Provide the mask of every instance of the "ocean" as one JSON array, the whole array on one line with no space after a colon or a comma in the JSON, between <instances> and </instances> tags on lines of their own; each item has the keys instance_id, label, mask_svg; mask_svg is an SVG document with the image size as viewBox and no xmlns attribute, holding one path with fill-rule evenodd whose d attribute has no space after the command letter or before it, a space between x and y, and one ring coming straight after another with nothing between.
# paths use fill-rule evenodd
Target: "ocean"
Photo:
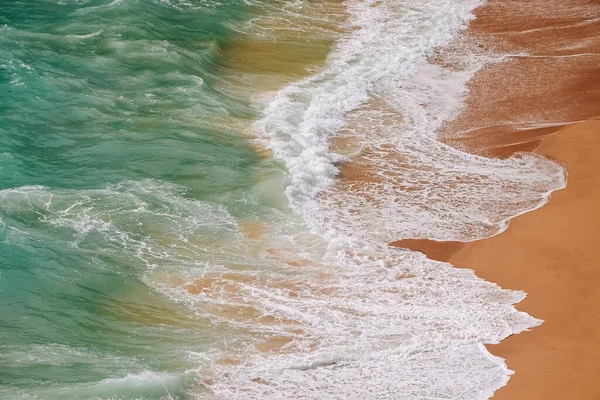
<instances>
[{"instance_id":1,"label":"ocean","mask_svg":"<svg viewBox=\"0 0 600 400\"><path fill-rule=\"evenodd\" d=\"M421 253L387 246L392 241L407 238L472 241L503 232L510 218L544 205L553 191L566 186L564 167L536 154L519 154L506 159L487 159L441 143L436 133L462 109L469 79L485 64L503 59L460 39L480 2L469 0L364 0L330 1L222 0L0 0L0 399L486 399L508 381L511 371L483 346L541 323L512 306L526 295L477 278L472 271L429 259Z\"/></svg>"}]
</instances>

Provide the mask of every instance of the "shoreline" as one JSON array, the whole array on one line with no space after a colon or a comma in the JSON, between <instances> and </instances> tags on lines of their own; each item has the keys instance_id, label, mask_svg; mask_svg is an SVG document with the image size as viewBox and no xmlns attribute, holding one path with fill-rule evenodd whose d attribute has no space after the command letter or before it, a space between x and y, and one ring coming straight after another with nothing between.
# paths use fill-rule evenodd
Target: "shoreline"
<instances>
[{"instance_id":1,"label":"shoreline","mask_svg":"<svg viewBox=\"0 0 600 400\"><path fill-rule=\"evenodd\" d=\"M492 0L475 11L477 17L470 25L465 37L495 52L512 55L505 62L486 65L469 84L470 91L461 114L442 128L441 139L445 143L472 153L497 158L507 158L518 152L537 152L563 164L569 176L567 188L554 192L548 204L513 218L506 231L475 242L438 242L425 239L404 239L389 244L423 252L430 258L451 263L456 267L473 269L479 277L508 289L523 290L529 295L516 308L545 321L542 325L522 334L510 336L497 345L488 345L489 352L505 359L509 368L515 371L508 384L494 394L493 399L569 399L594 400L600 398L600 386L594 373L600 370L600 351L594 340L600 332L600 272L594 270L600 260L594 246L600 239L594 228L600 224L600 213L595 205L600 202L600 191L593 187L600 179L600 162L594 158L594 152L600 150L600 120L596 119L600 114L600 38L592 33L600 29L600 4L584 0L518 2Z\"/></svg>"},{"instance_id":2,"label":"shoreline","mask_svg":"<svg viewBox=\"0 0 600 400\"><path fill-rule=\"evenodd\" d=\"M487 346L491 353L506 359L509 368L516 371L508 384L494 395L493 399L557 399L574 398L582 400L600 399L600 382L596 379L600 367L600 349L597 345L597 336L600 330L600 256L594 246L600 242L600 232L596 228L600 223L600 190L592 186L600 180L600 160L594 155L600 148L600 119L571 125L543 141L537 151L565 164L569 173L569 183L565 189L555 192L551 201L540 209L514 219L506 232L483 241L468 243L447 259L457 267L474 267L478 276L506 287L524 290L529 295L517 308L545 321L542 325L522 334L509 337L497 345Z\"/></svg>"},{"instance_id":3,"label":"shoreline","mask_svg":"<svg viewBox=\"0 0 600 400\"><path fill-rule=\"evenodd\" d=\"M454 267L473 269L479 277L507 288L524 290L528 296L517 305L518 309L544 321L541 326L507 338L497 345L486 345L491 353L505 359L509 368L515 372L508 384L496 392L492 399L504 400L525 399L556 399L575 398L583 400L594 400L600 398L600 383L597 379L597 373L600 369L600 349L597 345L597 336L600 331L600 279L600 256L593 246L600 241L600 210L596 206L600 201L600 188L595 188L592 183L600 181L600 160L594 155L600 148L600 119L594 119L567 127L543 141L537 151L565 164L569 172L569 182L566 188L554 193L550 202L540 209L514 218L506 231L492 237L472 242L436 242L428 240L408 240L396 242L395 245L423 252L430 258L451 263Z\"/></svg>"},{"instance_id":4,"label":"shoreline","mask_svg":"<svg viewBox=\"0 0 600 400\"><path fill-rule=\"evenodd\" d=\"M569 173L569 182L566 188L553 194L552 200L542 208L514 219L506 232L485 240L467 243L450 256L448 261L457 267L474 268L478 276L504 287L524 290L529 295L516 307L546 322L528 332L511 336L497 345L487 346L491 353L506 359L508 367L516 372L508 384L494 395L493 399L557 399L574 398L582 400L600 399L600 383L597 379L597 373L600 369L600 349L597 345L600 322L600 256L594 247L600 240L600 233L596 228L600 223L600 189L592 187L594 183L600 181L600 160L594 155L600 148L600 120L593 120L568 127L543 141L537 151L565 164Z\"/></svg>"}]
</instances>

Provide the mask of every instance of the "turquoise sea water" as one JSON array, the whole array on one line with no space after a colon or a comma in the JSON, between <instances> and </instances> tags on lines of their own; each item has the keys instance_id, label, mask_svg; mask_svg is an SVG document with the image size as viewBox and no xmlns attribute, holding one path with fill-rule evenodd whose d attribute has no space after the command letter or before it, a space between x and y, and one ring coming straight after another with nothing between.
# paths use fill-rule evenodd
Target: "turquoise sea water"
<instances>
[{"instance_id":1,"label":"turquoise sea water","mask_svg":"<svg viewBox=\"0 0 600 400\"><path fill-rule=\"evenodd\" d=\"M0 398L120 398L185 398L190 390L185 371L190 368L186 352L210 350L213 332L192 321L192 313L151 289L142 277L159 264L178 261L170 252L194 237L199 248L206 241L229 241L231 219L257 217L272 206L286 210L282 194L263 196L256 184L271 180L281 187L282 167L257 155L244 131L256 114L245 96L224 85L222 77L235 71L223 53L244 35L239 28L264 11L243 1L177 0L37 0L33 1L0 1ZM211 259L211 250L202 247L180 257Z\"/></svg>"}]
</instances>

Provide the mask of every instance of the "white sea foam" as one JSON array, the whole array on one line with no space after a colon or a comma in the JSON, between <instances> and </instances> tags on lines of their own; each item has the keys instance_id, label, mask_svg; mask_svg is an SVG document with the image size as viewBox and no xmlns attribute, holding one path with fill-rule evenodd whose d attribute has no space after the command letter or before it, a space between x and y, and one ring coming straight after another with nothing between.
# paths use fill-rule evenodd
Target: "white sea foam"
<instances>
[{"instance_id":1,"label":"white sea foam","mask_svg":"<svg viewBox=\"0 0 600 400\"><path fill-rule=\"evenodd\" d=\"M292 275L284 269L259 273L239 270L221 271L210 279L211 272L196 271L195 282L201 282L201 289L191 294L182 288L171 288L171 297L186 303L197 310L199 318L206 318L208 311L222 331L233 329L238 333L224 349L211 355L202 354L202 361L211 366L203 371L213 382L207 386L219 398L278 399L282 398L397 399L447 398L474 399L488 398L492 391L507 382L508 372L502 361L489 355L481 343L494 343L539 322L515 310L512 305L523 297L523 293L506 291L479 279L470 271L453 269L450 265L429 260L420 253L400 251L388 251L383 247L373 247L348 255L346 246L313 267L304 267ZM222 363L222 359L234 359L233 365Z\"/></svg>"},{"instance_id":2,"label":"white sea foam","mask_svg":"<svg viewBox=\"0 0 600 400\"><path fill-rule=\"evenodd\" d=\"M85 39L89 38L94 37L101 34L103 31L102 29L88 34L78 35L66 35L67 38L72 39Z\"/></svg>"},{"instance_id":3,"label":"white sea foam","mask_svg":"<svg viewBox=\"0 0 600 400\"><path fill-rule=\"evenodd\" d=\"M266 106L264 118L257 123L257 130L277 157L286 161L290 176L287 192L293 207L304 215L319 215L313 227L321 230L327 225L346 224L349 232L355 231L359 223L369 236L377 228L385 241L409 237L428 237L443 240L473 240L505 230L509 218L544 204L552 190L565 186L565 174L561 167L537 155L519 155L507 160L492 160L467 154L437 142L435 134L443 122L453 118L460 109L468 81L483 64L484 59L463 54L463 67L457 71L426 63L436 48L450 43L469 18L476 3L451 1L421 2L367 2L350 3L351 25L360 28L341 40L322 72L285 88ZM376 178L352 188L352 193L334 186L338 170L334 165L345 158L329 150L332 137L346 127L345 135L355 141L363 162ZM402 121L385 119L390 109L402 115ZM322 193L331 207L322 207L323 200L316 196ZM324 224L323 220L333 220L335 224ZM351 214L360 214L360 218L352 218ZM333 206L344 203L344 207Z\"/></svg>"}]
</instances>

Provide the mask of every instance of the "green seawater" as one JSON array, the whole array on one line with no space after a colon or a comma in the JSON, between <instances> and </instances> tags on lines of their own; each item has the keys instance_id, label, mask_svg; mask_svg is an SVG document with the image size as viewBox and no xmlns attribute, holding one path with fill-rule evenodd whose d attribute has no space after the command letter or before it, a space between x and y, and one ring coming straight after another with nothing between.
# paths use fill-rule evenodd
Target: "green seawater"
<instances>
[{"instance_id":1,"label":"green seawater","mask_svg":"<svg viewBox=\"0 0 600 400\"><path fill-rule=\"evenodd\" d=\"M136 399L189 398L202 389L199 366L188 355L214 351L214 341L223 334L188 308L161 293L155 275L168 282L171 270L243 262L245 249L223 250L239 241L238 221L267 219L288 214L283 192L284 171L280 165L257 154L246 131L257 115L243 84L226 80L237 73L223 54L243 36L242 27L265 10L242 0L0 0L0 399L84 399L93 398Z\"/></svg>"}]
</instances>

